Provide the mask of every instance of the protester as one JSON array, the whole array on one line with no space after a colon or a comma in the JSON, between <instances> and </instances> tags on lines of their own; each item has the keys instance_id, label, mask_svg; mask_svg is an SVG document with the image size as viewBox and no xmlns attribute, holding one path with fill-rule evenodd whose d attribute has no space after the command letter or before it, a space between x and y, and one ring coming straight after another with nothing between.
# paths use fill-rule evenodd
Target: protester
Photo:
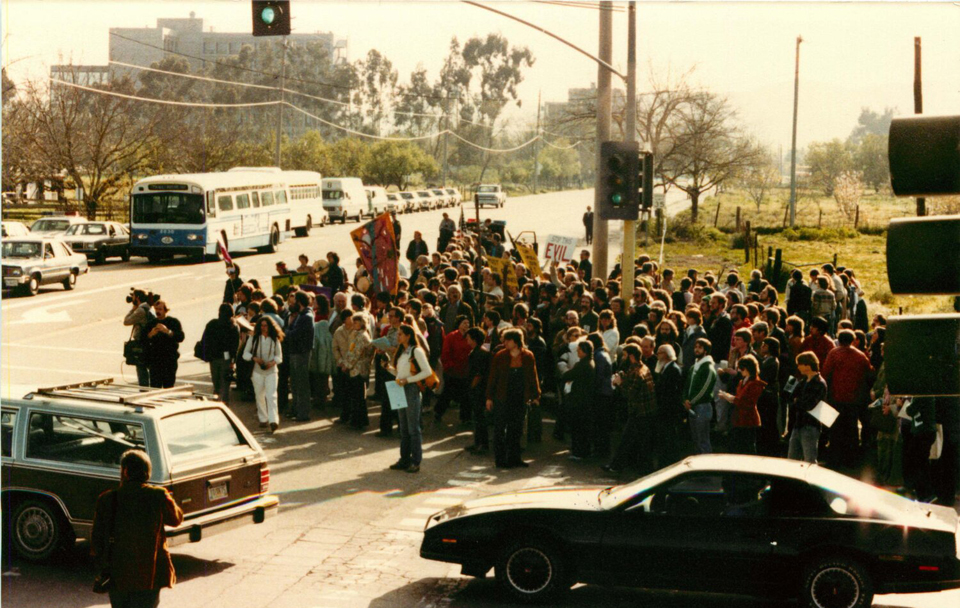
<instances>
[{"instance_id":1,"label":"protester","mask_svg":"<svg viewBox=\"0 0 960 608\"><path fill-rule=\"evenodd\" d=\"M265 317L259 320L253 336L247 341L243 354L243 359L254 364L251 377L257 408L258 420L262 429L269 426L271 434L279 428L279 416L277 402L277 389L278 365L282 360L282 352L281 343L284 338L283 333L271 318Z\"/></svg>"},{"instance_id":2,"label":"protester","mask_svg":"<svg viewBox=\"0 0 960 608\"><path fill-rule=\"evenodd\" d=\"M795 358L798 372L802 377L793 393L793 400L790 408L788 429L789 435L788 458L816 464L818 460L819 445L821 430L820 421L809 413L827 397L827 386L819 371L819 360L813 352L803 352Z\"/></svg>"},{"instance_id":3,"label":"protester","mask_svg":"<svg viewBox=\"0 0 960 608\"><path fill-rule=\"evenodd\" d=\"M201 341L201 346L203 357L209 364L214 393L225 403L230 403L230 385L229 376L234 367L233 358L239 346L239 332L233 318L233 307L227 303L222 303L219 308L218 318L207 323L204 330Z\"/></svg>"},{"instance_id":4,"label":"protester","mask_svg":"<svg viewBox=\"0 0 960 608\"><path fill-rule=\"evenodd\" d=\"M642 363L640 350L635 344L627 344L623 351L627 361L627 368L614 377L624 396L627 410L627 423L620 442L610 463L602 468L607 472L617 474L630 463L638 464L639 475L646 475L654 470L656 436L658 432L658 402L652 372Z\"/></svg>"},{"instance_id":5,"label":"protester","mask_svg":"<svg viewBox=\"0 0 960 608\"><path fill-rule=\"evenodd\" d=\"M474 441L467 451L477 455L485 455L489 449L488 421L486 416L485 399L487 385L492 357L491 353L482 348L485 336L482 330L476 327L471 327L466 334L466 340L471 350L468 359L468 371L467 380L469 384L468 392L474 425Z\"/></svg>"},{"instance_id":6,"label":"protester","mask_svg":"<svg viewBox=\"0 0 960 608\"><path fill-rule=\"evenodd\" d=\"M503 333L503 349L493 356L487 390L486 410L494 415L494 444L496 464L498 468L526 467L530 465L520 458L520 442L527 404L539 402L540 392L534 355L524 347L523 333L519 330L511 329Z\"/></svg>"},{"instance_id":7,"label":"protester","mask_svg":"<svg viewBox=\"0 0 960 608\"><path fill-rule=\"evenodd\" d=\"M594 401L597 379L596 366L593 355L593 345L589 340L575 342L577 361L559 377L564 386L565 407L570 424L571 439L570 460L581 460L591 455L591 430L595 422Z\"/></svg>"},{"instance_id":8,"label":"protester","mask_svg":"<svg viewBox=\"0 0 960 608\"><path fill-rule=\"evenodd\" d=\"M402 325L398 332L398 348L394 356L393 364L389 369L396 377L396 383L403 388L406 405L399 413L399 424L401 437L400 446L400 459L389 467L394 470L403 470L409 473L418 473L422 459L421 394L417 383L430 377L432 373L425 351L417 344L415 329L408 325Z\"/></svg>"},{"instance_id":9,"label":"protester","mask_svg":"<svg viewBox=\"0 0 960 608\"><path fill-rule=\"evenodd\" d=\"M684 406L686 410L696 453L704 454L712 452L710 437L710 423L713 413L713 394L717 379L717 374L712 357L709 353L713 350L713 346L709 339L699 339L694 347L695 362L687 378L684 393Z\"/></svg>"},{"instance_id":10,"label":"protester","mask_svg":"<svg viewBox=\"0 0 960 608\"><path fill-rule=\"evenodd\" d=\"M374 352L371 338L369 332L369 322L364 313L358 313L351 316L350 321L352 325L349 343L343 358L344 371L346 376L345 387L349 423L352 428L361 430L369 426L369 419L366 401L366 393Z\"/></svg>"},{"instance_id":11,"label":"protester","mask_svg":"<svg viewBox=\"0 0 960 608\"><path fill-rule=\"evenodd\" d=\"M723 391L719 393L720 398L733 404L735 408L730 435L730 446L734 453L755 455L757 451L757 431L761 424L761 420L757 408L757 404L767 384L759 379L759 365L756 358L751 355L747 355L737 360L737 368L740 378L735 394Z\"/></svg>"},{"instance_id":12,"label":"protester","mask_svg":"<svg viewBox=\"0 0 960 608\"><path fill-rule=\"evenodd\" d=\"M157 388L169 388L174 386L178 369L179 345L185 338L181 323L176 318L168 316L169 308L164 300L159 300L154 304L155 318L146 330L146 359L149 370L150 386Z\"/></svg>"}]
</instances>

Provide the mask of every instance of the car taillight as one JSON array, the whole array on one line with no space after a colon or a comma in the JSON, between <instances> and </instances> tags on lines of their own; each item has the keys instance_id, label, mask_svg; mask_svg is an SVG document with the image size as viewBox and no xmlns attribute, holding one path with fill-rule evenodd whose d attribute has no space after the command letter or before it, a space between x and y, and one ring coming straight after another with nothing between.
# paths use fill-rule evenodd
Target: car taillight
<instances>
[{"instance_id":1,"label":"car taillight","mask_svg":"<svg viewBox=\"0 0 960 608\"><path fill-rule=\"evenodd\" d=\"M260 478L260 493L262 494L268 492L269 488L270 476L270 471L268 466L265 462L261 465Z\"/></svg>"}]
</instances>

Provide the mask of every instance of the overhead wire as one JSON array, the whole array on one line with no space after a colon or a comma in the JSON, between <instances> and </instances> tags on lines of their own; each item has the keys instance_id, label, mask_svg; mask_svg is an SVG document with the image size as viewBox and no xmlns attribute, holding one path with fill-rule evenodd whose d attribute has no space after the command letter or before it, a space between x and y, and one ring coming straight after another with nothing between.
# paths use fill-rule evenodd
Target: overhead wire
<instances>
[{"instance_id":1,"label":"overhead wire","mask_svg":"<svg viewBox=\"0 0 960 608\"><path fill-rule=\"evenodd\" d=\"M578 8L616 12L625 12L625 8L614 5L610 6L605 6L598 3L584 2L570 2L551 0L529 0L533 3L560 6L570 8Z\"/></svg>"},{"instance_id":2,"label":"overhead wire","mask_svg":"<svg viewBox=\"0 0 960 608\"><path fill-rule=\"evenodd\" d=\"M126 99L168 105L187 107L210 108L228 108L251 107L276 105L282 103L287 103L279 100L260 102L221 103L187 102L151 98L131 95L89 87L50 77L51 82L90 92Z\"/></svg>"}]
</instances>

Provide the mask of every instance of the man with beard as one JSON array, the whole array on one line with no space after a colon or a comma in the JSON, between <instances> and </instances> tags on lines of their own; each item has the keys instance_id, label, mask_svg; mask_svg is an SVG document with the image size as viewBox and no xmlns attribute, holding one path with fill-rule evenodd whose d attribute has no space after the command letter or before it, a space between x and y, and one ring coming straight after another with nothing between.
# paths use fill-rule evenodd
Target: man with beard
<instances>
[{"instance_id":1,"label":"man with beard","mask_svg":"<svg viewBox=\"0 0 960 608\"><path fill-rule=\"evenodd\" d=\"M615 381L620 387L627 404L627 425L612 460L601 468L606 472L616 474L622 471L628 464L639 461L639 474L643 476L653 471L654 440L657 434L657 407L656 390L650 369L643 363L641 350L635 344L628 344L623 347L623 355L627 358L628 368L617 375Z\"/></svg>"},{"instance_id":2,"label":"man with beard","mask_svg":"<svg viewBox=\"0 0 960 608\"><path fill-rule=\"evenodd\" d=\"M599 315L593 309L593 298L588 294L584 294L580 299L580 325L588 334L596 331L599 324Z\"/></svg>"},{"instance_id":3,"label":"man with beard","mask_svg":"<svg viewBox=\"0 0 960 608\"><path fill-rule=\"evenodd\" d=\"M662 468L674 463L680 459L678 428L682 422L685 411L683 405L683 373L677 362L676 354L672 345L661 345L657 351L658 360L656 369L657 429L656 441L657 467Z\"/></svg>"},{"instance_id":4,"label":"man with beard","mask_svg":"<svg viewBox=\"0 0 960 608\"><path fill-rule=\"evenodd\" d=\"M696 453L712 453L710 438L710 422L712 417L714 388L717 382L717 373L715 369L713 360L709 353L713 351L713 346L709 340L700 338L695 345L694 350L696 361L686 381L684 393L684 407L687 412L692 437Z\"/></svg>"},{"instance_id":5,"label":"man with beard","mask_svg":"<svg viewBox=\"0 0 960 608\"><path fill-rule=\"evenodd\" d=\"M731 318L725 311L726 299L723 294L712 294L709 302L710 310L708 338L712 346L711 356L716 361L723 360L728 354L730 350L733 330L733 324Z\"/></svg>"}]
</instances>

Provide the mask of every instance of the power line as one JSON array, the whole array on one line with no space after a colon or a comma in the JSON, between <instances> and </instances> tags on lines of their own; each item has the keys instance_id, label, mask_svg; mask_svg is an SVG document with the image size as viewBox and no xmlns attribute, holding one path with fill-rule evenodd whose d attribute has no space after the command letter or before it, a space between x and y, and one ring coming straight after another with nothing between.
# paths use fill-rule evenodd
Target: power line
<instances>
[{"instance_id":1,"label":"power line","mask_svg":"<svg viewBox=\"0 0 960 608\"><path fill-rule=\"evenodd\" d=\"M561 1L539 0L530 0L531 2L535 3L559 6L570 8L578 8L598 10L604 10L612 12L625 12L622 7L614 6L607 7L596 3L584 2L569 2Z\"/></svg>"},{"instance_id":2,"label":"power line","mask_svg":"<svg viewBox=\"0 0 960 608\"><path fill-rule=\"evenodd\" d=\"M269 106L284 103L278 100L262 102L220 103L186 102L150 98L130 95L89 87L50 77L51 82L90 92L131 100L187 107L210 108L231 108L248 107Z\"/></svg>"},{"instance_id":3,"label":"power line","mask_svg":"<svg viewBox=\"0 0 960 608\"><path fill-rule=\"evenodd\" d=\"M282 102L287 106L326 125L355 135L372 139L387 141L412 141L435 138L452 131L447 130L423 136L413 137L391 137L379 136L365 133L348 128L326 120L311 113L289 102Z\"/></svg>"}]
</instances>

